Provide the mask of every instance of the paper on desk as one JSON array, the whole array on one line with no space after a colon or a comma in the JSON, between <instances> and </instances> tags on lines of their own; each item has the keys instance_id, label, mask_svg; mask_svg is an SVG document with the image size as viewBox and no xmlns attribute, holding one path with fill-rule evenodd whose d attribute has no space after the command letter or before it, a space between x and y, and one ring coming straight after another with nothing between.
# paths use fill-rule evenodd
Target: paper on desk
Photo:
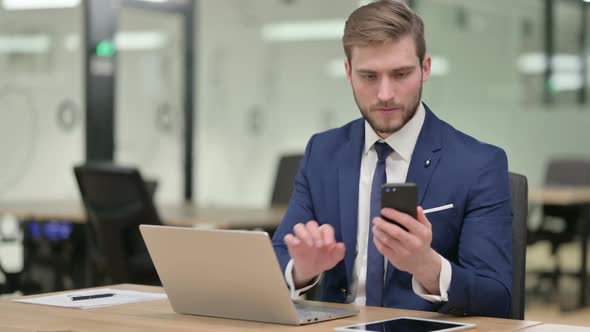
<instances>
[{"instance_id":1,"label":"paper on desk","mask_svg":"<svg viewBox=\"0 0 590 332\"><path fill-rule=\"evenodd\" d=\"M117 305L131 303L163 299L167 298L167 294L134 291L113 289L109 288L100 288L91 290L79 291L56 295L38 297L34 298L12 300L18 302L36 304L55 306L73 308L86 309ZM112 293L116 295L110 297L73 301L71 298L75 296L83 296L100 294L105 293Z\"/></svg>"}]
</instances>

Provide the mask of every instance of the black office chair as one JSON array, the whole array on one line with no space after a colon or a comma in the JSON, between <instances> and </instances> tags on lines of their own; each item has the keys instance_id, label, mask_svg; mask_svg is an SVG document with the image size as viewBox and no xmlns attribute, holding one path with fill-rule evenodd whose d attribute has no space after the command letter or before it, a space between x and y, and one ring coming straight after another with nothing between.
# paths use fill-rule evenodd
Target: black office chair
<instances>
[{"instance_id":1,"label":"black office chair","mask_svg":"<svg viewBox=\"0 0 590 332\"><path fill-rule=\"evenodd\" d=\"M528 235L528 244L531 245L540 242L548 242L551 246L551 253L554 266L553 271L528 271L539 276L539 281L534 289L534 293L541 293L542 281L546 279L551 280L551 288L549 294L546 294L546 299L550 300L552 297L550 293L559 291L559 281L562 275L561 265L558 255L558 251L563 244L569 243L575 241L579 233L579 225L578 221L582 214L586 212L584 206L562 206L556 205L542 204L542 216L540 224L534 229L529 226ZM590 186L590 160L570 158L568 158L550 160L547 167L545 182L547 186Z\"/></svg>"},{"instance_id":2,"label":"black office chair","mask_svg":"<svg viewBox=\"0 0 590 332\"><path fill-rule=\"evenodd\" d=\"M153 202L151 189L156 187L152 184L146 184L137 169L102 163L80 165L74 168L75 174L88 218L89 250L88 256L93 265L90 272L90 284L130 283L151 284L159 284L159 279L139 231L139 224L161 224L160 218ZM92 280L98 276L99 282Z\"/></svg>"},{"instance_id":3,"label":"black office chair","mask_svg":"<svg viewBox=\"0 0 590 332\"><path fill-rule=\"evenodd\" d=\"M513 272L512 303L511 318L520 320L524 319L525 293L526 260L527 230L528 196L528 186L526 177L519 174L510 172L509 176L512 207L513 213L512 231L513 249Z\"/></svg>"},{"instance_id":4,"label":"black office chair","mask_svg":"<svg viewBox=\"0 0 590 332\"><path fill-rule=\"evenodd\" d=\"M290 155L285 155L281 156L275 175L275 179L270 203L270 207L286 207L289 203L294 187L294 179L298 171L300 162L303 157L303 154L292 154ZM266 227L262 229L257 229L265 231L272 237L277 228L275 225L270 227Z\"/></svg>"},{"instance_id":5,"label":"black office chair","mask_svg":"<svg viewBox=\"0 0 590 332\"><path fill-rule=\"evenodd\" d=\"M275 178L271 202L271 206L284 206L288 205L290 199L294 188L294 179L298 171L300 162L303 157L303 154L294 154L292 155L283 155L280 159Z\"/></svg>"}]
</instances>

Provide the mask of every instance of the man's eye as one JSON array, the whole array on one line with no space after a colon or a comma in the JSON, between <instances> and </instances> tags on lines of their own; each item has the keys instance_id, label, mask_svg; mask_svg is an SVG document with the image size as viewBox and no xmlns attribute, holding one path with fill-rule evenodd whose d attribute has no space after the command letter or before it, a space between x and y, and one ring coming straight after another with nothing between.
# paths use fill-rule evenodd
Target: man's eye
<instances>
[{"instance_id":1,"label":"man's eye","mask_svg":"<svg viewBox=\"0 0 590 332\"><path fill-rule=\"evenodd\" d=\"M376 79L376 75L368 74L367 75L363 75L363 78L367 80L374 80Z\"/></svg>"},{"instance_id":2,"label":"man's eye","mask_svg":"<svg viewBox=\"0 0 590 332\"><path fill-rule=\"evenodd\" d=\"M408 76L409 74L409 72L403 72L401 73L396 73L395 76L397 79L402 79Z\"/></svg>"}]
</instances>

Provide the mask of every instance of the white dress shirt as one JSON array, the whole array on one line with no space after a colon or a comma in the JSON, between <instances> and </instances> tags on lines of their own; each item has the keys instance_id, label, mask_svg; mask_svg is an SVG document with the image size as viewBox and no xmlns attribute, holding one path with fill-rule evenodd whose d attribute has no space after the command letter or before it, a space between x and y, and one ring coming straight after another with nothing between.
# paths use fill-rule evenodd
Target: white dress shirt
<instances>
[{"instance_id":1,"label":"white dress shirt","mask_svg":"<svg viewBox=\"0 0 590 332\"><path fill-rule=\"evenodd\" d=\"M386 158L386 174L388 183L402 183L406 181L412 155L425 118L425 111L421 102L414 117L402 128L388 137L384 140L377 135L369 124L365 120L365 143L361 163L359 186L359 193L357 241L357 253L354 264L353 278L349 295L346 301L365 306L366 298L367 244L370 239L368 239L369 227L371 227L370 212L370 197L373 175L377 161L377 154L374 148L374 142L386 142L394 151ZM450 263L440 255L442 261L439 281L440 295L432 295L412 277L412 284L414 292L425 300L432 302L448 302L448 290L450 286L452 271ZM292 276L293 260L291 260L285 270L285 278L290 290L293 299L314 286L319 280L321 276L316 277L310 285L300 289L295 289ZM387 264L386 258L383 264Z\"/></svg>"}]
</instances>

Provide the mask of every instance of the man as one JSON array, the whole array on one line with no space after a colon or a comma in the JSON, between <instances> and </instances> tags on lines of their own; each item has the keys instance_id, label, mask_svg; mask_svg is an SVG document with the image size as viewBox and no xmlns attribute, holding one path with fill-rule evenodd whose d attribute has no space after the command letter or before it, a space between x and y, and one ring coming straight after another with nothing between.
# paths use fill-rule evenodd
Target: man
<instances>
[{"instance_id":1,"label":"man","mask_svg":"<svg viewBox=\"0 0 590 332\"><path fill-rule=\"evenodd\" d=\"M510 311L512 279L511 208L506 154L499 148L482 143L458 131L436 117L421 100L422 84L429 79L432 58L426 54L423 21L404 3L393 0L381 0L359 8L347 19L343 40L346 55L345 70L357 104L363 117L340 128L315 135L309 141L295 181L295 188L286 214L273 239L273 244L293 297L297 296L322 279L318 300L442 312L451 314L508 317ZM390 182L413 182L419 186L419 205L430 208L453 204L453 208L425 215L419 206L416 219L397 211L378 207L380 187L386 180ZM395 221L407 229L385 221L380 215Z\"/></svg>"}]
</instances>

